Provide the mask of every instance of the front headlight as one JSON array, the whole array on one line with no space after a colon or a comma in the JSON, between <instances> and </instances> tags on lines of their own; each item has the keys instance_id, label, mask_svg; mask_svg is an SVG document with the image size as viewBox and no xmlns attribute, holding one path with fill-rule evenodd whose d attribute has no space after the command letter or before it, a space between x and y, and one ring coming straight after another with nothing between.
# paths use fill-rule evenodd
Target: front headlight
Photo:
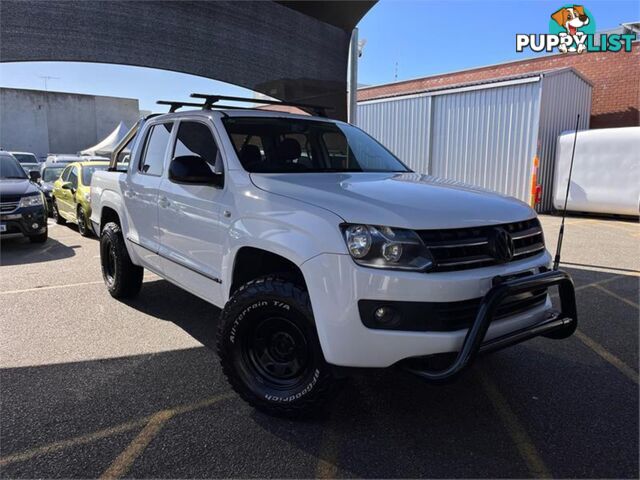
<instances>
[{"instance_id":1,"label":"front headlight","mask_svg":"<svg viewBox=\"0 0 640 480\"><path fill-rule=\"evenodd\" d=\"M434 263L429 251L415 232L411 230L383 226L361 225L343 225L342 228L349 253L357 264L368 267L390 269L423 271L429 269Z\"/></svg>"},{"instance_id":2,"label":"front headlight","mask_svg":"<svg viewBox=\"0 0 640 480\"><path fill-rule=\"evenodd\" d=\"M19 208L31 207L36 206L40 206L44 204L43 193L38 193L38 194L27 196L21 197L19 204Z\"/></svg>"}]
</instances>

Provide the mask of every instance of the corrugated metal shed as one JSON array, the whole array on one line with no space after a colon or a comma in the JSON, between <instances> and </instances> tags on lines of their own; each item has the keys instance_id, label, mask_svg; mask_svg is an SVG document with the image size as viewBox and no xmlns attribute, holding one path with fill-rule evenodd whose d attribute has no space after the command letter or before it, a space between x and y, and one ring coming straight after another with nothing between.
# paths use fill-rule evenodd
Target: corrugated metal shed
<instances>
[{"instance_id":1,"label":"corrugated metal shed","mask_svg":"<svg viewBox=\"0 0 640 480\"><path fill-rule=\"evenodd\" d=\"M552 209L552 192L556 139L562 131L575 128L576 114L581 113L580 129L588 128L591 100L591 85L573 69L565 68L435 89L417 94L362 102L358 105L358 125L381 142L414 170L479 186L513 196L529 203L530 199L534 156L541 158L537 181L543 186L543 198L538 210L544 211Z\"/></svg>"}]
</instances>

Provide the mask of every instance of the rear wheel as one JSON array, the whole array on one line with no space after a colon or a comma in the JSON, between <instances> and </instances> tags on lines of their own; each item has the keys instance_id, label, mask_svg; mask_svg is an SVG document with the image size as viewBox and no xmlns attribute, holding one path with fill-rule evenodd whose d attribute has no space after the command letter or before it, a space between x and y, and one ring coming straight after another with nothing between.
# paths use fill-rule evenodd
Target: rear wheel
<instances>
[{"instance_id":1,"label":"rear wheel","mask_svg":"<svg viewBox=\"0 0 640 480\"><path fill-rule=\"evenodd\" d=\"M130 298L136 296L139 292L141 288L143 276L143 268L132 263L126 248L120 226L112 222L106 224L103 229L100 240L100 252L101 266L103 278L110 294L115 298Z\"/></svg>"},{"instance_id":2,"label":"rear wheel","mask_svg":"<svg viewBox=\"0 0 640 480\"><path fill-rule=\"evenodd\" d=\"M91 231L87 224L87 220L83 208L79 205L77 209L77 219L78 229L80 234L85 237L91 236Z\"/></svg>"},{"instance_id":3,"label":"rear wheel","mask_svg":"<svg viewBox=\"0 0 640 480\"><path fill-rule=\"evenodd\" d=\"M268 276L249 282L240 288L229 301L222 312L218 336L218 350L223 370L233 388L249 403L256 408L269 414L281 416L298 416L308 414L323 406L334 382L331 372L323 356L316 330L308 294L304 288L278 277Z\"/></svg>"},{"instance_id":4,"label":"rear wheel","mask_svg":"<svg viewBox=\"0 0 640 480\"><path fill-rule=\"evenodd\" d=\"M55 197L52 201L52 216L56 224L62 225L66 224L66 220L60 215L57 203L55 199Z\"/></svg>"}]
</instances>

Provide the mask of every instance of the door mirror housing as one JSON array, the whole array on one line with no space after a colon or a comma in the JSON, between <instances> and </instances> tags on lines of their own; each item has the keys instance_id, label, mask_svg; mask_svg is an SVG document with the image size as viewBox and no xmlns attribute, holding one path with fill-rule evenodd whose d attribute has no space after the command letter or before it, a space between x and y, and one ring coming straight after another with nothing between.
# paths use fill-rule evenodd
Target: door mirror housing
<instances>
[{"instance_id":1,"label":"door mirror housing","mask_svg":"<svg viewBox=\"0 0 640 480\"><path fill-rule=\"evenodd\" d=\"M73 186L71 182L69 181L65 181L67 182L62 182L61 186L59 186L63 189L73 191Z\"/></svg>"},{"instance_id":2,"label":"door mirror housing","mask_svg":"<svg viewBox=\"0 0 640 480\"><path fill-rule=\"evenodd\" d=\"M29 171L29 177L32 182L34 182L34 183L39 181L41 177L40 172L36 170L33 170Z\"/></svg>"},{"instance_id":3,"label":"door mirror housing","mask_svg":"<svg viewBox=\"0 0 640 480\"><path fill-rule=\"evenodd\" d=\"M202 157L194 155L175 156L170 163L168 175L170 180L176 183L197 184L201 184L214 185L219 187L223 185L224 179L223 171L212 171L209 165Z\"/></svg>"}]
</instances>

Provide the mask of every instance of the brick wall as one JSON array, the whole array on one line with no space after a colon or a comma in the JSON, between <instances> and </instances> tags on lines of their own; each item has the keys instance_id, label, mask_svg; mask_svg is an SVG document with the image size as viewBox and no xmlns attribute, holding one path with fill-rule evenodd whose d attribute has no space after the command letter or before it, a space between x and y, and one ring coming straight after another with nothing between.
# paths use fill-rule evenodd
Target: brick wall
<instances>
[{"instance_id":1,"label":"brick wall","mask_svg":"<svg viewBox=\"0 0 640 480\"><path fill-rule=\"evenodd\" d=\"M640 43L634 41L631 53L597 52L578 54L560 54L468 70L460 72L433 76L385 85L358 89L358 101L420 92L438 87L514 75L522 73L566 67L573 67L593 83L592 95L591 128L604 128L640 125Z\"/></svg>"}]
</instances>

